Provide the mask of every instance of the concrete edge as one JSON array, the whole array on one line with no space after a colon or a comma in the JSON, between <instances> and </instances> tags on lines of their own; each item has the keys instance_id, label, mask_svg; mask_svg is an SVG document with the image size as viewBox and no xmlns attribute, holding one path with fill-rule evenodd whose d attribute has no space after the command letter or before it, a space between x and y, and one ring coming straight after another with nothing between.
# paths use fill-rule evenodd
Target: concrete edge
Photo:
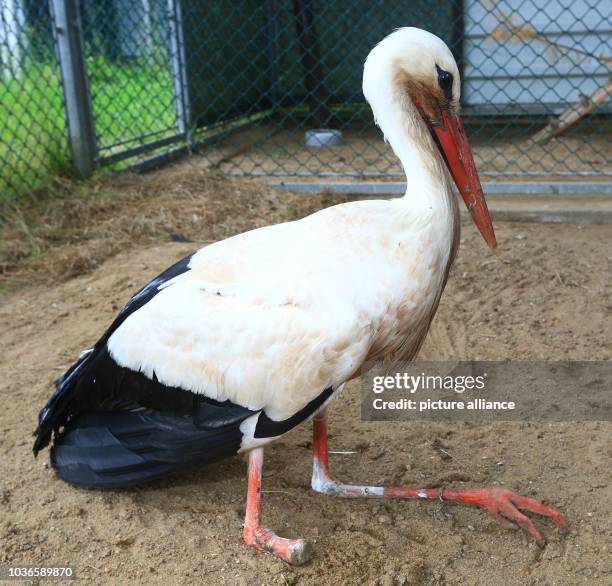
<instances>
[{"instance_id":1,"label":"concrete edge","mask_svg":"<svg viewBox=\"0 0 612 586\"><path fill-rule=\"evenodd\" d=\"M483 182L483 188L485 195L495 195L499 194L508 195L577 195L604 196L612 195L612 182ZM269 183L273 188L305 193L321 193L355 195L404 195L406 188L406 182L376 182L372 181L362 182L294 182L283 181Z\"/></svg>"}]
</instances>

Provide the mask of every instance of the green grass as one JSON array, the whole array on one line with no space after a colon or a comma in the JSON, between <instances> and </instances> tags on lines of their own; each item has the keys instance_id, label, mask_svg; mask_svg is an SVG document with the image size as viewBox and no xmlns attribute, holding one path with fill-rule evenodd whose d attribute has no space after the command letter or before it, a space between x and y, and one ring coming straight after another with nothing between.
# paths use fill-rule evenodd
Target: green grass
<instances>
[{"instance_id":1,"label":"green grass","mask_svg":"<svg viewBox=\"0 0 612 586\"><path fill-rule=\"evenodd\" d=\"M26 190L38 187L52 176L63 171L69 163L65 123L64 124L62 98L58 73L51 63L26 63L20 76L16 78L4 78L0 87L0 199L7 199Z\"/></svg>"},{"instance_id":2,"label":"green grass","mask_svg":"<svg viewBox=\"0 0 612 586\"><path fill-rule=\"evenodd\" d=\"M148 141L175 133L176 119L172 79L163 55L157 52L145 58L118 64L110 64L101 58L87 60L93 108L99 147L102 155L113 153L112 145L119 142L130 141L120 147L121 149L141 143L140 137L153 133L157 134Z\"/></svg>"},{"instance_id":3,"label":"green grass","mask_svg":"<svg viewBox=\"0 0 612 586\"><path fill-rule=\"evenodd\" d=\"M0 79L0 200L9 200L22 193L45 186L58 174L69 174L71 165L70 154L63 105L59 71L54 59L47 62L27 61L17 77ZM87 60L96 130L101 157L141 143L141 136L156 133L144 141L151 141L173 133L176 120L171 76L162 55L154 53L148 57L126 63L110 63L100 58ZM126 142L123 146L113 147L117 142Z\"/></svg>"}]
</instances>

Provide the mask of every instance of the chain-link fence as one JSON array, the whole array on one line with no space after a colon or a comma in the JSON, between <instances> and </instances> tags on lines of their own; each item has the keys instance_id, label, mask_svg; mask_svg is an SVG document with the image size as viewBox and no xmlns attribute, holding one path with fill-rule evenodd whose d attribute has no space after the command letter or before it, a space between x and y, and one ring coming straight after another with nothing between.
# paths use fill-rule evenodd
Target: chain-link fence
<instances>
[{"instance_id":1,"label":"chain-link fence","mask_svg":"<svg viewBox=\"0 0 612 586\"><path fill-rule=\"evenodd\" d=\"M140 162L141 167L194 151L197 163L214 166L229 174L382 176L402 174L397 162L374 125L361 91L362 63L372 46L399 26L419 26L441 36L455 53L462 75L462 110L481 174L485 176L559 176L610 175L610 125L612 3L608 0L307 0L177 1L173 0L0 0L0 162L0 188L5 194L36 186L52 175L74 167L86 176L96 167ZM324 149L305 145L305 131L328 127L342 132L342 144Z\"/></svg>"},{"instance_id":2,"label":"chain-link fence","mask_svg":"<svg viewBox=\"0 0 612 586\"><path fill-rule=\"evenodd\" d=\"M69 164L67 128L65 124L60 71L54 47L51 16L46 3L15 0L0 0L0 197L18 193L37 186L48 177L64 170Z\"/></svg>"},{"instance_id":3,"label":"chain-link fence","mask_svg":"<svg viewBox=\"0 0 612 586\"><path fill-rule=\"evenodd\" d=\"M177 137L177 111L175 106L173 75L178 75L178 70L172 68L171 18L165 1L155 0L148 1L116 0L109 4L90 0L83 3L81 11L85 52L97 144L98 164L107 164L125 157L137 155L162 143L167 144Z\"/></svg>"}]
</instances>

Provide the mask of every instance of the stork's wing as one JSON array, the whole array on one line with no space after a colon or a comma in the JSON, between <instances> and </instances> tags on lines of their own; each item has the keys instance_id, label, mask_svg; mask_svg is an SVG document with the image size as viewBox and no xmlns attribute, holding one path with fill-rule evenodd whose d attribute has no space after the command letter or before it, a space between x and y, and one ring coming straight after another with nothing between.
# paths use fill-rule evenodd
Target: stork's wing
<instances>
[{"instance_id":1,"label":"stork's wing","mask_svg":"<svg viewBox=\"0 0 612 586\"><path fill-rule=\"evenodd\" d=\"M160 428L169 425L134 413L143 408L190 419L196 435L204 428L218 438L223 430L224 448L250 447L260 439L280 435L313 413L360 365L368 346L368 327L358 319L349 305L329 306L338 296L325 294L325 283L296 277L296 270L286 283L276 260L282 257L270 242L275 239L247 233L203 250L177 263L136 294L93 349L81 357L57 383L57 389L41 413L34 450L39 450L49 442L52 430L65 426L69 433L62 436L62 452L70 462L78 451L72 443L77 430L84 438L84 424L88 424L86 442L94 442L102 436L125 447L126 438L144 434L153 439L160 437ZM100 411L122 413L119 429L114 429L120 419L99 415ZM96 461L92 465L108 465L107 452L102 463ZM282 225L265 230L283 230Z\"/></svg>"},{"instance_id":2,"label":"stork's wing","mask_svg":"<svg viewBox=\"0 0 612 586\"><path fill-rule=\"evenodd\" d=\"M108 339L108 348L111 356L121 366L139 372L169 387L179 388L222 402L227 400L254 411L264 409L271 419L281 420L292 416L325 389L343 382L355 371L366 348L366 330L347 306L332 311L303 303L306 295L295 292L292 299L274 299L246 294L234 284L231 292L225 292L218 282L211 288L206 278L194 269L170 283L145 305L126 319Z\"/></svg>"}]
</instances>

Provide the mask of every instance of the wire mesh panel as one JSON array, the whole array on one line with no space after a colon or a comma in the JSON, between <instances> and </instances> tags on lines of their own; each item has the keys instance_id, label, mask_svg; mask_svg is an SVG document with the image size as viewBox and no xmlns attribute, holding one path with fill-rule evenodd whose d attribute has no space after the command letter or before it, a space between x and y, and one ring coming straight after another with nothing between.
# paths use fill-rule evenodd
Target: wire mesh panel
<instances>
[{"instance_id":1,"label":"wire mesh panel","mask_svg":"<svg viewBox=\"0 0 612 586\"><path fill-rule=\"evenodd\" d=\"M54 45L50 12L46 2L14 0L1 0L0 5L0 198L6 199L12 195L38 186L69 166L68 144L63 114L62 92L60 76Z\"/></svg>"},{"instance_id":2,"label":"wire mesh panel","mask_svg":"<svg viewBox=\"0 0 612 586\"><path fill-rule=\"evenodd\" d=\"M610 3L596 0L563 1L559 0L513 0L417 1L408 3L398 0L361 1L277 0L186 4L187 63L190 86L195 121L202 136L216 126L232 131L232 136L202 153L214 164L231 174L298 175L401 175L396 159L375 128L361 92L362 64L372 46L399 26L415 26L428 29L444 39L454 52L463 74L463 110L479 168L484 175L582 175L610 173L610 67L612 63ZM343 144L328 148L305 147L305 131L321 127L342 130ZM565 129L563 122L570 117L577 120Z\"/></svg>"},{"instance_id":3,"label":"wire mesh panel","mask_svg":"<svg viewBox=\"0 0 612 586\"><path fill-rule=\"evenodd\" d=\"M610 0L236 0L49 0L21 0L0 0L0 190L4 196L38 185L72 165L85 176L96 166L122 165L179 152L198 152L201 163L235 175L333 175L390 176L402 174L396 159L374 125L360 88L363 62L373 46L400 25L427 28L445 40L454 53L462 73L462 107L479 170L483 175L542 176L610 175L612 29ZM305 144L306 132L321 128L335 131L336 146L322 148ZM82 136L87 137L88 155L79 145ZM57 15L71 15L60 27Z\"/></svg>"},{"instance_id":4,"label":"wire mesh panel","mask_svg":"<svg viewBox=\"0 0 612 586\"><path fill-rule=\"evenodd\" d=\"M610 122L602 116L610 113L612 46L610 42L612 3L589 0L548 0L544 2L531 0L469 0L465 2L463 94L464 110L472 116L472 130L482 144L479 154L483 165L503 174L521 173L588 174L611 171L609 146ZM573 112L578 116L577 123L557 138L551 138L559 119ZM589 114L589 101L604 97ZM551 122L549 130L541 130Z\"/></svg>"},{"instance_id":5,"label":"wire mesh panel","mask_svg":"<svg viewBox=\"0 0 612 586\"><path fill-rule=\"evenodd\" d=\"M215 148L202 151L204 156L228 173L277 175L384 174L399 171L396 161L380 138L361 92L361 78L363 63L370 49L397 26L410 20L415 26L432 27L451 45L455 44L452 3L441 0L417 3L408 3L397 0L373 2L369 0L322 2L271 0L257 2L249 0L235 3L211 2L206 4L184 3L187 69L190 85L192 115L203 140L211 129L224 130L225 141L215 137ZM310 149L304 147L304 131L318 127L332 127L344 131L344 145L332 149Z\"/></svg>"},{"instance_id":6,"label":"wire mesh panel","mask_svg":"<svg viewBox=\"0 0 612 586\"><path fill-rule=\"evenodd\" d=\"M169 142L178 132L171 53L170 33L173 3L166 0L115 0L111 3L104 0L87 0L81 3L81 10L86 62L97 141L99 163L106 164L146 151L148 146L164 141Z\"/></svg>"}]
</instances>

